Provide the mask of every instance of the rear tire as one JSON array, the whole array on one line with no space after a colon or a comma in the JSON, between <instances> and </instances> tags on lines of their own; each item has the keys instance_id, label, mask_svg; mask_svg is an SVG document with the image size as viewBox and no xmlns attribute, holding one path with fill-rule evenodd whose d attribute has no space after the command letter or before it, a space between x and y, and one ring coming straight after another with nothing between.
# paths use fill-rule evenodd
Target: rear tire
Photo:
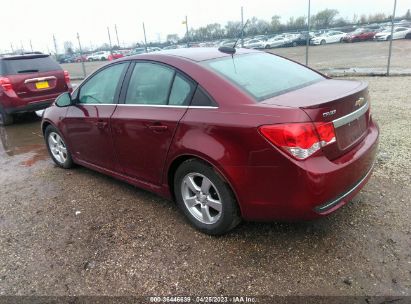
<instances>
[{"instance_id":1,"label":"rear tire","mask_svg":"<svg viewBox=\"0 0 411 304\"><path fill-rule=\"evenodd\" d=\"M210 235L221 235L231 230L241 222L239 211L235 197L229 186L210 165L196 159L189 159L181 164L176 171L174 181L174 191L177 204L188 220L194 227L203 232Z\"/></svg>"},{"instance_id":2,"label":"rear tire","mask_svg":"<svg viewBox=\"0 0 411 304\"><path fill-rule=\"evenodd\" d=\"M323 45L327 44L326 43L326 41L325 40L321 40L320 44Z\"/></svg>"},{"instance_id":3,"label":"rear tire","mask_svg":"<svg viewBox=\"0 0 411 304\"><path fill-rule=\"evenodd\" d=\"M50 155L53 160L57 166L67 169L73 167L74 163L72 159L71 154L63 138L55 127L51 125L48 125L45 131L45 139L47 148Z\"/></svg>"},{"instance_id":4,"label":"rear tire","mask_svg":"<svg viewBox=\"0 0 411 304\"><path fill-rule=\"evenodd\" d=\"M0 108L0 125L6 126L9 125L13 124L14 120L14 118L12 114L10 114L6 113L3 109Z\"/></svg>"},{"instance_id":5,"label":"rear tire","mask_svg":"<svg viewBox=\"0 0 411 304\"><path fill-rule=\"evenodd\" d=\"M386 42L387 40L388 42L391 38L391 35L387 36Z\"/></svg>"}]
</instances>

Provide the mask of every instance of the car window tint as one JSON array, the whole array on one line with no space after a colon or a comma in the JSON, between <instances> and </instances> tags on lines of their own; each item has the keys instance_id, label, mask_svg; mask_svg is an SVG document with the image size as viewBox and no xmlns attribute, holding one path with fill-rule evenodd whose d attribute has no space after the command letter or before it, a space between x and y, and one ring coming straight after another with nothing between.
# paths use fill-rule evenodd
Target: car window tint
<instances>
[{"instance_id":1,"label":"car window tint","mask_svg":"<svg viewBox=\"0 0 411 304\"><path fill-rule=\"evenodd\" d=\"M169 90L175 73L173 69L157 64L140 62L135 65L129 84L126 95L125 104L138 104L161 105L167 105Z\"/></svg>"},{"instance_id":2,"label":"car window tint","mask_svg":"<svg viewBox=\"0 0 411 304\"><path fill-rule=\"evenodd\" d=\"M203 89L199 86L197 86L197 89L196 89L192 99L191 106L217 106L216 102L206 93L204 89Z\"/></svg>"},{"instance_id":3,"label":"car window tint","mask_svg":"<svg viewBox=\"0 0 411 304\"><path fill-rule=\"evenodd\" d=\"M62 70L59 64L50 57L48 56L41 56L43 57L30 58L12 59L8 59L4 60L6 74L12 75L15 74L27 73L31 72L32 73L41 72Z\"/></svg>"},{"instance_id":4,"label":"car window tint","mask_svg":"<svg viewBox=\"0 0 411 304\"><path fill-rule=\"evenodd\" d=\"M122 74L124 70L127 65L126 63L122 63L107 68L101 71L96 74L90 79L80 88L79 99L79 103L86 104L111 104L115 103L115 96L120 79Z\"/></svg>"},{"instance_id":5,"label":"car window tint","mask_svg":"<svg viewBox=\"0 0 411 304\"><path fill-rule=\"evenodd\" d=\"M273 55L265 53L259 53L257 54L252 54L238 55L205 61L201 64L208 65L211 69L223 76L236 85L247 92L259 101L297 89L325 79L321 75L303 66L283 58Z\"/></svg>"},{"instance_id":6,"label":"car window tint","mask_svg":"<svg viewBox=\"0 0 411 304\"><path fill-rule=\"evenodd\" d=\"M192 82L187 80L181 76L182 75L177 74L174 79L173 85L171 91L169 99L169 104L172 105L188 105L190 102L195 86Z\"/></svg>"}]
</instances>

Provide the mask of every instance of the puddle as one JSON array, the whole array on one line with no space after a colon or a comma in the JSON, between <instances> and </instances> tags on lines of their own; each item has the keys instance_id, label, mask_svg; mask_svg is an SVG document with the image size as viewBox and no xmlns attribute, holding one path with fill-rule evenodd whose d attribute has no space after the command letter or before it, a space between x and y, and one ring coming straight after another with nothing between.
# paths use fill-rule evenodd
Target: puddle
<instances>
[{"instance_id":1,"label":"puddle","mask_svg":"<svg viewBox=\"0 0 411 304\"><path fill-rule=\"evenodd\" d=\"M44 160L48 158L48 154L47 149L44 143L43 136L41 132L40 125L41 120L31 115L26 115L17 118L15 124L5 127L0 126L0 153L1 157L12 157L19 156L21 160L20 165L25 166L31 166L40 160Z\"/></svg>"}]
</instances>

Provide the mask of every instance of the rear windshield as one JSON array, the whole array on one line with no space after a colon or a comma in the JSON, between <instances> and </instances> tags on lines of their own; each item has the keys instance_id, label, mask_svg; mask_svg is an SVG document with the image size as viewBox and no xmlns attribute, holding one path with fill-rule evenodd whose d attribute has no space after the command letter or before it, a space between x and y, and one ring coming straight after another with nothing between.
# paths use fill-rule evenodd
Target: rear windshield
<instances>
[{"instance_id":1,"label":"rear windshield","mask_svg":"<svg viewBox=\"0 0 411 304\"><path fill-rule=\"evenodd\" d=\"M305 67L280 57L274 55L263 53L254 54L236 55L232 57L227 57L205 61L203 63L232 82L239 87L247 92L254 97L257 101L261 101L271 97L285 93L314 83L325 79L321 75Z\"/></svg>"},{"instance_id":2,"label":"rear windshield","mask_svg":"<svg viewBox=\"0 0 411 304\"><path fill-rule=\"evenodd\" d=\"M41 57L39 58L34 58L12 59L7 59L3 60L3 66L4 70L3 73L9 75L25 73L44 72L57 70L61 70L59 64L49 57Z\"/></svg>"}]
</instances>

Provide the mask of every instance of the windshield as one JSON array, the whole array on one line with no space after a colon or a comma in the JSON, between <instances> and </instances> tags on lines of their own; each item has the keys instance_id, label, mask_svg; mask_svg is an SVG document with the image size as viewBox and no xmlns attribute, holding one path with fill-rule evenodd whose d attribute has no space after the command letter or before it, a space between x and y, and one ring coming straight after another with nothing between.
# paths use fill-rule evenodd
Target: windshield
<instances>
[{"instance_id":1,"label":"windshield","mask_svg":"<svg viewBox=\"0 0 411 304\"><path fill-rule=\"evenodd\" d=\"M205 61L202 63L226 78L251 95L258 101L259 101L297 89L325 79L323 76L301 65L274 55L263 53L236 55L232 57L227 57Z\"/></svg>"}]
</instances>

